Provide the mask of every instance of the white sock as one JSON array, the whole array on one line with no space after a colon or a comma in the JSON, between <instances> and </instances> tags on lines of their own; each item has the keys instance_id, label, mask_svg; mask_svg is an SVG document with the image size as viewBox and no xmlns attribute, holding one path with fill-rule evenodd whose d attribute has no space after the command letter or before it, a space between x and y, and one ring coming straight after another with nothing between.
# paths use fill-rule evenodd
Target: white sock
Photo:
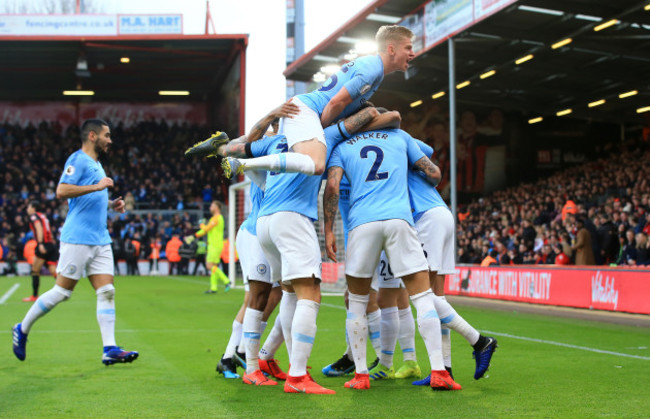
<instances>
[{"instance_id":1,"label":"white sock","mask_svg":"<svg viewBox=\"0 0 650 419\"><path fill-rule=\"evenodd\" d=\"M28 334L34 322L38 319L43 316L61 302L68 299L72 295L72 291L63 288L55 284L54 287L40 296L29 309L21 324L21 329L23 333Z\"/></svg>"},{"instance_id":2,"label":"white sock","mask_svg":"<svg viewBox=\"0 0 650 419\"><path fill-rule=\"evenodd\" d=\"M291 360L292 348L292 327L297 301L296 293L292 293L282 290L283 296L280 303L279 315L281 318L281 325L286 348L288 352L289 360Z\"/></svg>"},{"instance_id":3,"label":"white sock","mask_svg":"<svg viewBox=\"0 0 650 419\"><path fill-rule=\"evenodd\" d=\"M230 358L233 356L241 339L242 333L242 323L236 320L234 320L232 324L232 330L230 338L226 348L226 350L223 356L225 359Z\"/></svg>"},{"instance_id":4,"label":"white sock","mask_svg":"<svg viewBox=\"0 0 650 419\"><path fill-rule=\"evenodd\" d=\"M115 288L113 284L107 284L96 290L97 300L97 320L100 328L103 344L103 346L116 346L115 335L115 317Z\"/></svg>"},{"instance_id":5,"label":"white sock","mask_svg":"<svg viewBox=\"0 0 650 419\"><path fill-rule=\"evenodd\" d=\"M381 340L381 323L382 319L381 310L379 309L371 313L367 313L368 329L370 341L373 348L376 354L376 358L380 358L381 353L382 349Z\"/></svg>"},{"instance_id":6,"label":"white sock","mask_svg":"<svg viewBox=\"0 0 650 419\"><path fill-rule=\"evenodd\" d=\"M260 332L261 335L263 335L267 326L268 323L265 321L261 321Z\"/></svg>"},{"instance_id":7,"label":"white sock","mask_svg":"<svg viewBox=\"0 0 650 419\"><path fill-rule=\"evenodd\" d=\"M308 360L312 350L317 329L316 320L320 304L314 301L305 299L297 300L292 329L292 344L290 375L294 377L304 376L307 372L306 368Z\"/></svg>"},{"instance_id":8,"label":"white sock","mask_svg":"<svg viewBox=\"0 0 650 419\"><path fill-rule=\"evenodd\" d=\"M399 336L398 338L403 355L403 360L407 361L411 360L416 362L415 341L415 323L410 305L409 307L399 310Z\"/></svg>"},{"instance_id":9,"label":"white sock","mask_svg":"<svg viewBox=\"0 0 650 419\"><path fill-rule=\"evenodd\" d=\"M246 373L249 374L254 372L259 369L259 364L258 360L261 332L261 320L263 315L263 311L256 310L249 307L245 311L242 329L245 344L246 362Z\"/></svg>"},{"instance_id":10,"label":"white sock","mask_svg":"<svg viewBox=\"0 0 650 419\"><path fill-rule=\"evenodd\" d=\"M399 330L399 318L398 309L395 305L394 307L381 308L381 346L380 363L386 367L390 368L393 364L393 358Z\"/></svg>"},{"instance_id":11,"label":"white sock","mask_svg":"<svg viewBox=\"0 0 650 419\"><path fill-rule=\"evenodd\" d=\"M442 345L443 363L446 368L452 368L451 359L451 341L450 332L449 328L445 325L441 325L441 337Z\"/></svg>"},{"instance_id":12,"label":"white sock","mask_svg":"<svg viewBox=\"0 0 650 419\"><path fill-rule=\"evenodd\" d=\"M472 347L479 340L480 333L461 317L447 301L444 296L435 296L435 303L436 309L440 317L440 321L442 325L446 325L448 328L457 332L463 336Z\"/></svg>"},{"instance_id":13,"label":"white sock","mask_svg":"<svg viewBox=\"0 0 650 419\"><path fill-rule=\"evenodd\" d=\"M293 152L273 154L261 157L246 159L239 159L245 166L246 171L259 169L283 173L303 173L309 175L313 175L315 171L315 164L311 157L304 154Z\"/></svg>"},{"instance_id":14,"label":"white sock","mask_svg":"<svg viewBox=\"0 0 650 419\"><path fill-rule=\"evenodd\" d=\"M260 351L259 358L263 360L269 360L274 358L275 353L284 340L282 329L281 316L277 315L272 329L270 333L266 339L261 350Z\"/></svg>"},{"instance_id":15,"label":"white sock","mask_svg":"<svg viewBox=\"0 0 650 419\"><path fill-rule=\"evenodd\" d=\"M417 315L418 329L427 349L432 370L444 370L444 365L442 357L442 349L440 321L435 308L434 295L430 289L410 297L412 302L416 309Z\"/></svg>"},{"instance_id":16,"label":"white sock","mask_svg":"<svg viewBox=\"0 0 650 419\"><path fill-rule=\"evenodd\" d=\"M368 334L368 322L366 312L369 299L369 295L358 295L350 292L348 297L349 301L349 307L347 311L346 327L356 369L356 373L363 374L368 374L366 350L366 337Z\"/></svg>"},{"instance_id":17,"label":"white sock","mask_svg":"<svg viewBox=\"0 0 650 419\"><path fill-rule=\"evenodd\" d=\"M243 322L242 325L242 334L240 335L240 339L237 345L237 349L236 349L239 354L245 354L246 348L246 346L243 331Z\"/></svg>"}]
</instances>

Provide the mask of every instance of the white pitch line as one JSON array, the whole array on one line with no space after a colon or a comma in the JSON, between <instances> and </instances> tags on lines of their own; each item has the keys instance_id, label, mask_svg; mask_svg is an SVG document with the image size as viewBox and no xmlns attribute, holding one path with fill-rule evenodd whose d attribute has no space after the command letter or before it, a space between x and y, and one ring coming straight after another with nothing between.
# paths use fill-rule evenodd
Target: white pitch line
<instances>
[{"instance_id":1,"label":"white pitch line","mask_svg":"<svg viewBox=\"0 0 650 419\"><path fill-rule=\"evenodd\" d=\"M483 331L487 334L506 337L521 340L540 343L552 345L574 349L578 349L592 352L612 355L631 358L645 360L650 360L650 357L635 355L603 350L581 346L545 340L533 338L518 336L509 334L490 331Z\"/></svg>"},{"instance_id":2,"label":"white pitch line","mask_svg":"<svg viewBox=\"0 0 650 419\"><path fill-rule=\"evenodd\" d=\"M635 355L603 350L558 342L526 337L518 336L505 333L484 330L485 334L500 336L515 339L564 347L573 349L577 349L592 352L613 355L623 357L645 360L650 360L650 357ZM344 306L325 303L321 302L321 306L324 306L341 309L345 309Z\"/></svg>"},{"instance_id":3,"label":"white pitch line","mask_svg":"<svg viewBox=\"0 0 650 419\"><path fill-rule=\"evenodd\" d=\"M8 298L10 298L13 293L18 289L20 285L19 283L15 283L0 299L0 304L2 304L6 302Z\"/></svg>"}]
</instances>

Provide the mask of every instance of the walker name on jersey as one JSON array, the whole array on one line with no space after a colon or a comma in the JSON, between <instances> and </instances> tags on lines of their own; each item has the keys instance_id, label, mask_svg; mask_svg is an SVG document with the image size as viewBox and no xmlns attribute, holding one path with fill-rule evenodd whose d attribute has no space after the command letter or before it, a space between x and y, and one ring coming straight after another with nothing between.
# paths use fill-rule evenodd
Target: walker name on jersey
<instances>
[{"instance_id":1,"label":"walker name on jersey","mask_svg":"<svg viewBox=\"0 0 650 419\"><path fill-rule=\"evenodd\" d=\"M356 135L355 135L348 140L347 139L346 143L351 145L357 142L357 141L373 139L387 140L388 139L388 135L387 133L375 132L368 132Z\"/></svg>"}]
</instances>

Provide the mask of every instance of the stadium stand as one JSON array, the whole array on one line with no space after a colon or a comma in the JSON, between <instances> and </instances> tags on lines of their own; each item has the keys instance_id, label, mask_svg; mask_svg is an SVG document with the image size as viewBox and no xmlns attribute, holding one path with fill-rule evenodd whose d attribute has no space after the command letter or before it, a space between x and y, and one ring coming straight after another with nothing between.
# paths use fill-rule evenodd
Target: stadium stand
<instances>
[{"instance_id":1,"label":"stadium stand","mask_svg":"<svg viewBox=\"0 0 650 419\"><path fill-rule=\"evenodd\" d=\"M159 233L163 239L163 247L175 233L182 237L192 234L203 211L214 198L223 202L227 199L227 183L215 161L203 160L190 161L179 158L187 145L209 135L206 127L187 125L169 125L164 121L147 121L125 129L120 123L112 129L113 150L103 163L108 175L115 180L115 187L111 192L112 197L125 196L128 213L122 216L114 215L108 222L109 231L116 241L115 249L121 257L121 246L124 239L139 233L145 253L139 256L143 259L147 258L151 240ZM0 229L0 240L6 257L10 251L22 260L23 248L31 235L25 220L26 206L29 199L37 199L45 204L45 210L56 238L67 213L67 202L56 199L55 192L66 157L80 145L78 125L71 125L64 129L58 123L42 122L37 125L0 124Z\"/></svg>"}]
</instances>

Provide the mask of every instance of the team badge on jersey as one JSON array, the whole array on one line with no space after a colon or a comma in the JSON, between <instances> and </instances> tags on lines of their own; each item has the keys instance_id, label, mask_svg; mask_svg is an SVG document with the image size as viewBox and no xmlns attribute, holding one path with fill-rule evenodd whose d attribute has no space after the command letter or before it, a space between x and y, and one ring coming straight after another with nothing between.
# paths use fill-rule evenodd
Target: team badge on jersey
<instances>
[{"instance_id":1,"label":"team badge on jersey","mask_svg":"<svg viewBox=\"0 0 650 419\"><path fill-rule=\"evenodd\" d=\"M74 174L75 170L74 166L70 165L65 170L65 174L70 176Z\"/></svg>"},{"instance_id":2,"label":"team badge on jersey","mask_svg":"<svg viewBox=\"0 0 650 419\"><path fill-rule=\"evenodd\" d=\"M262 275L266 274L267 270L267 266L263 264L259 264L257 267L257 272L261 275Z\"/></svg>"}]
</instances>

